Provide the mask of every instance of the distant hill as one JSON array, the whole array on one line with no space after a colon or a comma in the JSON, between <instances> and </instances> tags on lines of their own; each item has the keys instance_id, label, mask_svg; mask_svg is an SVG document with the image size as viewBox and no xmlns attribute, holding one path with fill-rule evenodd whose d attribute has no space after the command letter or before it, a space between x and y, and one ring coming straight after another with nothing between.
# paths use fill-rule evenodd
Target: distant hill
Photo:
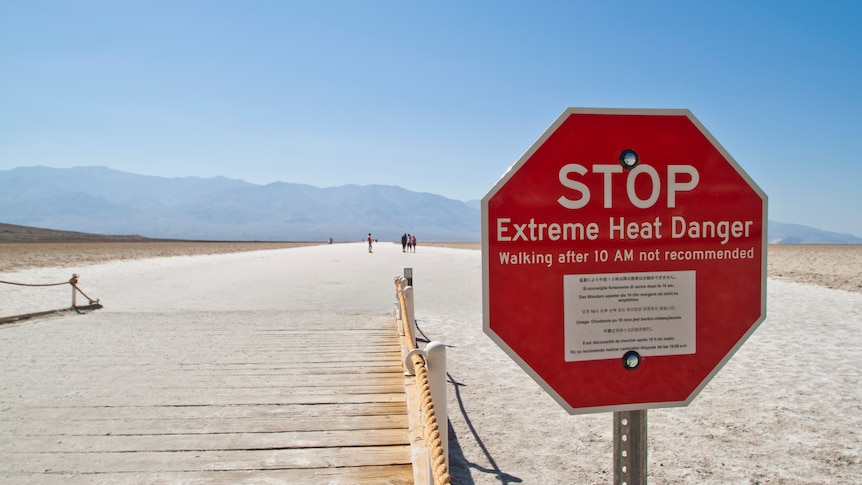
<instances>
[{"instance_id":1,"label":"distant hill","mask_svg":"<svg viewBox=\"0 0 862 485\"><path fill-rule=\"evenodd\" d=\"M336 241L361 240L369 231L379 240L398 240L404 232L415 233L420 241L480 241L480 200L463 202L428 193L418 193L395 186L377 185L349 185L327 188L282 182L260 185L223 177L207 178L192 177L170 178L138 175L100 167L81 167L62 169L35 166L0 171L0 221L13 225L72 232L83 238L93 234L162 239L260 241L323 241L333 237ZM839 234L799 225L768 221L768 242L778 244L860 244L862 239L848 234ZM4 227L0 224L0 239Z\"/></svg>"},{"instance_id":2,"label":"distant hill","mask_svg":"<svg viewBox=\"0 0 862 485\"><path fill-rule=\"evenodd\" d=\"M0 243L9 242L21 243L32 242L60 242L64 243L71 242L136 242L151 241L151 239L140 236L104 235L83 233L72 231L63 231L10 224L0 223Z\"/></svg>"},{"instance_id":3,"label":"distant hill","mask_svg":"<svg viewBox=\"0 0 862 485\"><path fill-rule=\"evenodd\" d=\"M857 237L852 235L825 231L810 227L796 224L782 223L773 221L769 221L768 228L768 239L770 244L862 244L862 238Z\"/></svg>"}]
</instances>

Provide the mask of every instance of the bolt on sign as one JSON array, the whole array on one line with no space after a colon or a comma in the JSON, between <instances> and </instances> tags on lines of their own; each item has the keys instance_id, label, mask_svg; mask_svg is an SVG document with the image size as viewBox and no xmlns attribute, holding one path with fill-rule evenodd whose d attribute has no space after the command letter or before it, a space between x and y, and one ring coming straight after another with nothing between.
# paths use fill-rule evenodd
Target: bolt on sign
<instances>
[{"instance_id":1,"label":"bolt on sign","mask_svg":"<svg viewBox=\"0 0 862 485\"><path fill-rule=\"evenodd\" d=\"M766 195L689 110L567 109L482 199L483 304L485 333L571 414L687 406L766 317Z\"/></svg>"}]
</instances>

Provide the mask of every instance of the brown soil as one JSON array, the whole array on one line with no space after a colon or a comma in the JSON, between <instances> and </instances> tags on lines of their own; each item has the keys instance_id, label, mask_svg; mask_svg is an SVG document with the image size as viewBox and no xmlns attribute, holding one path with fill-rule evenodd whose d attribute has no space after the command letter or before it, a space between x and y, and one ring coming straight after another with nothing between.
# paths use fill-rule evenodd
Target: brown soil
<instances>
[{"instance_id":1,"label":"brown soil","mask_svg":"<svg viewBox=\"0 0 862 485\"><path fill-rule=\"evenodd\" d=\"M156 257L220 254L271 249L277 249L320 244L305 242L216 242L164 241L150 241L148 242L94 242L40 243L36 242L26 243L0 243L0 273L38 267L71 267L117 260L142 259Z\"/></svg>"},{"instance_id":2,"label":"brown soil","mask_svg":"<svg viewBox=\"0 0 862 485\"><path fill-rule=\"evenodd\" d=\"M770 245L768 255L768 273L770 277L823 286L830 288L862 293L862 245Z\"/></svg>"},{"instance_id":3,"label":"brown soil","mask_svg":"<svg viewBox=\"0 0 862 485\"><path fill-rule=\"evenodd\" d=\"M70 231L63 231L0 223L0 243L55 242L61 243L76 242L132 242L151 241L153 240L142 236L123 236L90 234Z\"/></svg>"},{"instance_id":4,"label":"brown soil","mask_svg":"<svg viewBox=\"0 0 862 485\"><path fill-rule=\"evenodd\" d=\"M0 223L0 274L34 267L73 267L116 260L123 260L173 256L221 254L248 251L275 249L321 244L317 242L226 242L165 240L151 239L139 236L122 236L98 235L27 227Z\"/></svg>"}]
</instances>

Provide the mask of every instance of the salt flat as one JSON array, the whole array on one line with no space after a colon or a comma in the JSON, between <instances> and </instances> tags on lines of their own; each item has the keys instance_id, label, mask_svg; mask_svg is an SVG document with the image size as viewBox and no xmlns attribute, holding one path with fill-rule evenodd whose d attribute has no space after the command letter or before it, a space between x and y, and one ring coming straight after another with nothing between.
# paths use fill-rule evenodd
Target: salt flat
<instances>
[{"instance_id":1,"label":"salt flat","mask_svg":"<svg viewBox=\"0 0 862 485\"><path fill-rule=\"evenodd\" d=\"M100 264L78 268L83 289L103 302L106 308L95 313L22 323L18 326L45 325L49 321L82 325L112 316L129 316L144 324L151 313L158 320L170 315L195 315L194 326L209 318L245 320L282 312L373 318L391 314L394 303L393 276L413 267L418 324L428 338L448 343L452 483L609 483L612 479L612 415L569 416L482 333L481 256L479 251L420 246L415 254L403 254L399 245L380 243L370 255L362 243L210 256L160 258ZM779 280L769 279L768 318L690 407L649 411L649 478L652 483L775 483L794 484L859 483L862 479L862 405L860 401L862 374L856 364L862 357L859 328L862 323L862 294ZM6 277L56 279L67 274L44 268L23 271ZM0 328L0 350L13 347L7 329ZM14 391L4 386L4 402L14 398ZM349 353L350 340L340 342Z\"/></svg>"}]
</instances>

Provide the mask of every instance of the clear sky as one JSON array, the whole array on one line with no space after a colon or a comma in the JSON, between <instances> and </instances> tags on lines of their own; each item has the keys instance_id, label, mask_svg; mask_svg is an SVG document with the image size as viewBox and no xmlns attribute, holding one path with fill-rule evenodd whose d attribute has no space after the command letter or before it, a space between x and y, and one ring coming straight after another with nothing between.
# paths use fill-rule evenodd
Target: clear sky
<instances>
[{"instance_id":1,"label":"clear sky","mask_svg":"<svg viewBox=\"0 0 862 485\"><path fill-rule=\"evenodd\" d=\"M852 1L600 1L533 2L387 1L27 1L0 2L0 169L37 165L60 167L101 165L138 174L165 176L225 176L261 184L280 181L327 187L348 184L388 184L462 200L480 199L567 107L689 108L770 197L770 219L862 236L862 162L853 158L862 151L862 2Z\"/></svg>"}]
</instances>

